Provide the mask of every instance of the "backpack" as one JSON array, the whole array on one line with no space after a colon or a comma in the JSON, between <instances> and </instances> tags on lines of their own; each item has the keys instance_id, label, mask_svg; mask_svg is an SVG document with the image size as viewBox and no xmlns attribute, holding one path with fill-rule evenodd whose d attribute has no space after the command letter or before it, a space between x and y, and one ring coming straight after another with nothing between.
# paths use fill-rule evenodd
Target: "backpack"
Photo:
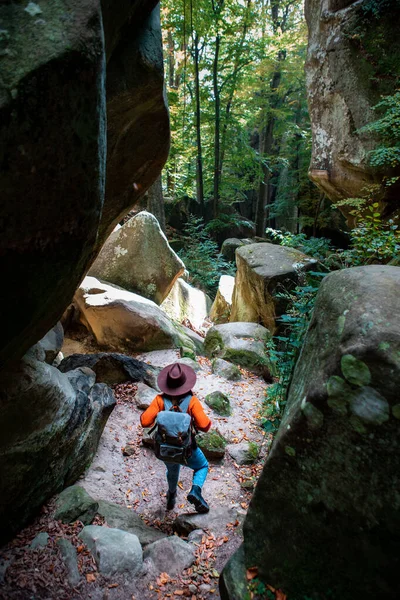
<instances>
[{"instance_id":1,"label":"backpack","mask_svg":"<svg viewBox=\"0 0 400 600\"><path fill-rule=\"evenodd\" d=\"M188 459L192 453L192 421L191 417L187 412L192 397L189 393L178 405L174 405L169 399L163 396L164 406L164 410L158 413L156 421L155 442L155 453L157 458L168 463L186 464Z\"/></svg>"}]
</instances>

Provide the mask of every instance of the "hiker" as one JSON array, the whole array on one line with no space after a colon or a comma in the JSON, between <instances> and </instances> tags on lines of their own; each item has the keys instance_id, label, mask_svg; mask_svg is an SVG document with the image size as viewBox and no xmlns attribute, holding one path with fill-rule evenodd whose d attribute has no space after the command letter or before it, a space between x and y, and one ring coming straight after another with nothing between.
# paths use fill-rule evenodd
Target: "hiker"
<instances>
[{"instance_id":1,"label":"hiker","mask_svg":"<svg viewBox=\"0 0 400 600\"><path fill-rule=\"evenodd\" d=\"M193 429L207 432L211 426L211 421L205 413L199 400L191 391L196 381L196 372L190 367L180 363L174 363L162 369L158 376L158 385L162 393L156 396L150 405L141 416L141 426L150 427L155 422L154 428L158 430L155 437L156 443L156 456L166 463L168 488L167 497L167 510L172 510L176 504L177 487L181 464L194 470L192 487L187 497L188 501L194 505L196 512L205 513L209 511L209 507L202 495L202 488L208 473L208 462L201 449L197 446ZM186 426L187 436L184 431Z\"/></svg>"}]
</instances>

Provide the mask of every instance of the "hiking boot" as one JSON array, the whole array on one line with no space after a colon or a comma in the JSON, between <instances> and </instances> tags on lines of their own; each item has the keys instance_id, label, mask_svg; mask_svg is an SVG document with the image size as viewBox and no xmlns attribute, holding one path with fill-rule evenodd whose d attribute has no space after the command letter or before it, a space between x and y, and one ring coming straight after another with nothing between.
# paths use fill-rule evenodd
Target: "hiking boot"
<instances>
[{"instance_id":1,"label":"hiking boot","mask_svg":"<svg viewBox=\"0 0 400 600\"><path fill-rule=\"evenodd\" d=\"M197 485L193 485L187 497L187 499L190 503L194 505L195 509L198 513L205 513L209 512L209 507L207 503L204 499L201 494L201 488Z\"/></svg>"},{"instance_id":2,"label":"hiking boot","mask_svg":"<svg viewBox=\"0 0 400 600\"><path fill-rule=\"evenodd\" d=\"M167 510L173 510L175 506L176 502L177 491L173 492L173 493L169 491L167 493L167 507L166 505Z\"/></svg>"}]
</instances>

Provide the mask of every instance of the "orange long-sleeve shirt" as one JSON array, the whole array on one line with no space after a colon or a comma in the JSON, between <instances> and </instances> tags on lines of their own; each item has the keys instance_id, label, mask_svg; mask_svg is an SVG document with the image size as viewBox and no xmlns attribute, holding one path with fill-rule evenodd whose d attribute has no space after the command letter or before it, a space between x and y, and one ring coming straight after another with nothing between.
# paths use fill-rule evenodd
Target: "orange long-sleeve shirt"
<instances>
[{"instance_id":1,"label":"orange long-sleeve shirt","mask_svg":"<svg viewBox=\"0 0 400 600\"><path fill-rule=\"evenodd\" d=\"M200 430L206 432L211 428L211 421L204 411L200 401L196 396L192 396L189 404L188 411L187 411L193 419L195 426ZM144 427L149 427L153 424L158 413L159 412L164 410L164 403L161 395L157 395L146 410L142 414L140 418L141 424Z\"/></svg>"}]
</instances>

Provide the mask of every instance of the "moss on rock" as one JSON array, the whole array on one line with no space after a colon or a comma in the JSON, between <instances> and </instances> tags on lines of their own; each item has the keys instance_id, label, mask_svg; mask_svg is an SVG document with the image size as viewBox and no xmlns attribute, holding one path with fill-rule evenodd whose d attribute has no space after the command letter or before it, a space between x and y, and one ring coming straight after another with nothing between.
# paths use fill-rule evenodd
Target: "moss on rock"
<instances>
[{"instance_id":1,"label":"moss on rock","mask_svg":"<svg viewBox=\"0 0 400 600\"><path fill-rule=\"evenodd\" d=\"M205 401L208 406L215 412L220 415L225 416L229 416L232 412L229 399L226 395L219 391L214 391L206 396Z\"/></svg>"}]
</instances>

